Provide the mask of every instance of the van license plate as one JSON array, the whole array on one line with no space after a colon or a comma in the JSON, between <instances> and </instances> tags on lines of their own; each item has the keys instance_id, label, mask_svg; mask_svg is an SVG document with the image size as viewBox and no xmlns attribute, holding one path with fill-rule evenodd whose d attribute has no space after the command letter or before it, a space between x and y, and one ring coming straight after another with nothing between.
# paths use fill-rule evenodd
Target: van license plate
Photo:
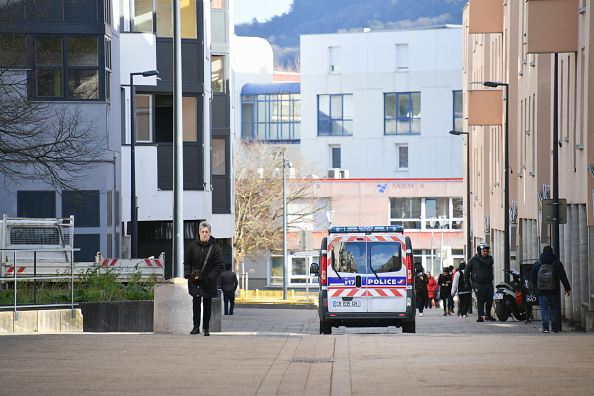
<instances>
[{"instance_id":1,"label":"van license plate","mask_svg":"<svg viewBox=\"0 0 594 396\"><path fill-rule=\"evenodd\" d=\"M333 304L334 307L361 307L361 301L359 300L355 300L357 301L334 301Z\"/></svg>"},{"instance_id":2,"label":"van license plate","mask_svg":"<svg viewBox=\"0 0 594 396\"><path fill-rule=\"evenodd\" d=\"M495 293L494 296L494 300L502 300L503 298L503 293Z\"/></svg>"}]
</instances>

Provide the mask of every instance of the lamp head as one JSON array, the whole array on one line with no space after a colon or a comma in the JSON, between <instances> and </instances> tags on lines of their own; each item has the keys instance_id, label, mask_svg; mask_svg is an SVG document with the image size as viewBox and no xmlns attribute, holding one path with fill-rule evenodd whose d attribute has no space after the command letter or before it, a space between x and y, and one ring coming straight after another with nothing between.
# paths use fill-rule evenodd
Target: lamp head
<instances>
[{"instance_id":1,"label":"lamp head","mask_svg":"<svg viewBox=\"0 0 594 396\"><path fill-rule=\"evenodd\" d=\"M150 71L146 71L142 72L142 76L144 77L155 76L155 75L159 75L159 71L155 70L148 70Z\"/></svg>"},{"instance_id":2,"label":"lamp head","mask_svg":"<svg viewBox=\"0 0 594 396\"><path fill-rule=\"evenodd\" d=\"M448 134L456 135L458 136L462 134L460 131L452 130L448 132L450 133Z\"/></svg>"},{"instance_id":3,"label":"lamp head","mask_svg":"<svg viewBox=\"0 0 594 396\"><path fill-rule=\"evenodd\" d=\"M498 87L500 84L496 82L486 81L484 81L483 84L484 86L489 87Z\"/></svg>"}]
</instances>

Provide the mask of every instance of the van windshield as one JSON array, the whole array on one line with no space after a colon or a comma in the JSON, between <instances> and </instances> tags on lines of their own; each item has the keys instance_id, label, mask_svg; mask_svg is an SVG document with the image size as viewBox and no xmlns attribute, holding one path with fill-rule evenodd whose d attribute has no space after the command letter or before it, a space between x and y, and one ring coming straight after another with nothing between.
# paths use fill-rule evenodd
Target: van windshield
<instances>
[{"instance_id":1,"label":"van windshield","mask_svg":"<svg viewBox=\"0 0 594 396\"><path fill-rule=\"evenodd\" d=\"M377 273L401 271L402 265L402 251L400 242L336 242L332 244L332 268L338 272L370 274L373 272ZM367 271L370 265L373 271Z\"/></svg>"}]
</instances>

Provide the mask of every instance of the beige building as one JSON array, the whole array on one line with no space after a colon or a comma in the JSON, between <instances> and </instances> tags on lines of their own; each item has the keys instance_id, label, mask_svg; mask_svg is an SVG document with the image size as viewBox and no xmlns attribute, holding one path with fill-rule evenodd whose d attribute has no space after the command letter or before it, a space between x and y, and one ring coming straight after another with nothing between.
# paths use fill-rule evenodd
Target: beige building
<instances>
[{"instance_id":1,"label":"beige building","mask_svg":"<svg viewBox=\"0 0 594 396\"><path fill-rule=\"evenodd\" d=\"M510 269L521 270L520 265L531 263L538 257L544 245L558 246L557 255L564 264L572 289L571 297L562 297L562 313L569 323L588 331L593 331L594 293L594 119L589 118L594 106L594 83L589 78L589 71L594 69L589 41L593 34L591 0L470 0L463 11L464 49L464 120L465 142L470 142L469 158L464 159L464 174L470 177L470 208L473 246L484 240L491 245L496 264L496 280L502 280L505 266L505 225L509 223ZM558 234L549 212L557 192L560 201L567 200L566 212L561 204ZM508 137L509 202L506 206L506 121ZM484 81L499 83L484 85Z\"/></svg>"}]
</instances>

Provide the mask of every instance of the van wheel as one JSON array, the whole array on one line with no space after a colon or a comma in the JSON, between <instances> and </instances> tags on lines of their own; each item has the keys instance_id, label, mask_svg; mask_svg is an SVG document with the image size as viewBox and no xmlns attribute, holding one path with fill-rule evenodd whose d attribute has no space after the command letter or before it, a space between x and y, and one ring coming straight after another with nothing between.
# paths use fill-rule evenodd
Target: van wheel
<instances>
[{"instance_id":1,"label":"van wheel","mask_svg":"<svg viewBox=\"0 0 594 396\"><path fill-rule=\"evenodd\" d=\"M326 322L322 321L320 321L320 334L330 334L332 333L332 329L330 324Z\"/></svg>"},{"instance_id":2,"label":"van wheel","mask_svg":"<svg viewBox=\"0 0 594 396\"><path fill-rule=\"evenodd\" d=\"M415 319L411 321L408 321L403 323L402 326L402 332L405 333L416 333Z\"/></svg>"}]
</instances>

